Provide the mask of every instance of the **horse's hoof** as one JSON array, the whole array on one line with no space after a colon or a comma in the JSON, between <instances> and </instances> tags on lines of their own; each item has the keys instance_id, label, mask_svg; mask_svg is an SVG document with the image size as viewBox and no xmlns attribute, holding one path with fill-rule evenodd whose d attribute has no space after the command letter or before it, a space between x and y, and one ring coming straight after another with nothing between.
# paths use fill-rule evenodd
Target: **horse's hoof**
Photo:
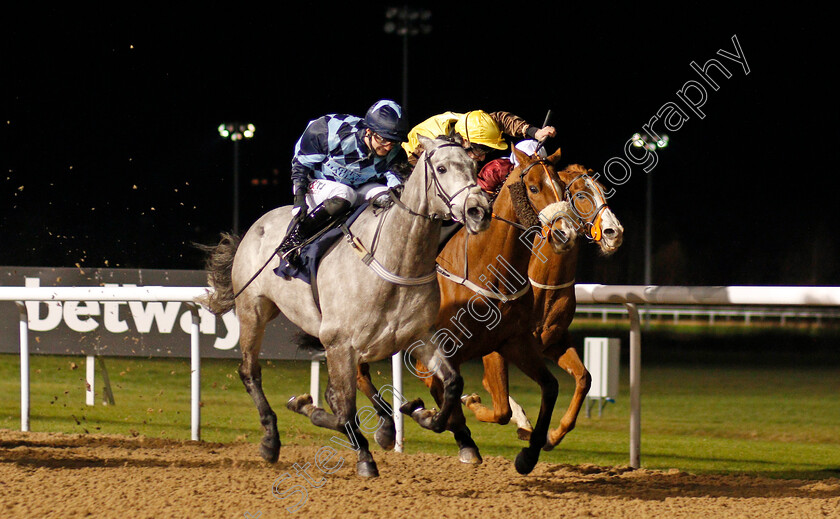
<instances>
[{"instance_id":1,"label":"horse's hoof","mask_svg":"<svg viewBox=\"0 0 840 519\"><path fill-rule=\"evenodd\" d=\"M274 442L267 442L263 441L260 445L259 452L261 457L265 460L270 463L275 463L278 461L280 448L281 446L279 441L277 441L276 445L273 445Z\"/></svg>"},{"instance_id":2,"label":"horse's hoof","mask_svg":"<svg viewBox=\"0 0 840 519\"><path fill-rule=\"evenodd\" d=\"M415 410L424 408L424 402L419 398L405 403L399 408L401 413L405 414L410 416Z\"/></svg>"},{"instance_id":3,"label":"horse's hoof","mask_svg":"<svg viewBox=\"0 0 840 519\"><path fill-rule=\"evenodd\" d=\"M466 464L478 465L482 463L483 460L476 447L465 447L460 449L459 454L459 461Z\"/></svg>"},{"instance_id":4,"label":"horse's hoof","mask_svg":"<svg viewBox=\"0 0 840 519\"><path fill-rule=\"evenodd\" d=\"M517 428L517 435L520 440L526 441L530 441L530 439L532 431L527 429L519 428Z\"/></svg>"},{"instance_id":5,"label":"horse's hoof","mask_svg":"<svg viewBox=\"0 0 840 519\"><path fill-rule=\"evenodd\" d=\"M480 396L474 393L470 395L465 395L460 398L464 406L469 407L474 404L480 404L481 400Z\"/></svg>"},{"instance_id":6,"label":"horse's hoof","mask_svg":"<svg viewBox=\"0 0 840 519\"><path fill-rule=\"evenodd\" d=\"M291 397L287 402L286 407L290 410L297 413L301 413L302 409L306 405L310 405L314 402L311 396L307 394L302 395L296 396Z\"/></svg>"},{"instance_id":7,"label":"horse's hoof","mask_svg":"<svg viewBox=\"0 0 840 519\"><path fill-rule=\"evenodd\" d=\"M356 468L358 476L367 478L374 477L379 477L379 473L375 462L371 461L369 462L357 462Z\"/></svg>"},{"instance_id":8,"label":"horse's hoof","mask_svg":"<svg viewBox=\"0 0 840 519\"><path fill-rule=\"evenodd\" d=\"M378 429L374 436L374 439L381 448L387 451L393 450L396 442L396 433L394 423L392 422L387 423Z\"/></svg>"},{"instance_id":9,"label":"horse's hoof","mask_svg":"<svg viewBox=\"0 0 840 519\"><path fill-rule=\"evenodd\" d=\"M535 466L538 460L538 454L532 455L529 450L523 448L517 456L515 460L515 467L517 472L522 475L529 474Z\"/></svg>"}]
</instances>

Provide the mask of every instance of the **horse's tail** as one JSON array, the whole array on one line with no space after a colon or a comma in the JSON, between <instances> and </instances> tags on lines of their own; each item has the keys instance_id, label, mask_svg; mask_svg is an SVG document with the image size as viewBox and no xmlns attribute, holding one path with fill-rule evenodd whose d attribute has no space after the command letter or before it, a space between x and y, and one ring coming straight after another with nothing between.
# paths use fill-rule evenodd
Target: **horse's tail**
<instances>
[{"instance_id":1,"label":"horse's tail","mask_svg":"<svg viewBox=\"0 0 840 519\"><path fill-rule=\"evenodd\" d=\"M295 341L297 344L299 350L312 354L324 352L326 348L325 347L318 337L313 336L305 333L301 333L296 336Z\"/></svg>"},{"instance_id":2,"label":"horse's tail","mask_svg":"<svg viewBox=\"0 0 840 519\"><path fill-rule=\"evenodd\" d=\"M239 236L234 234L222 233L220 243L215 246L196 245L209 254L205 262L208 284L214 290L208 294L198 299L199 303L205 306L213 313L217 315L222 315L235 308L235 302L232 281L232 268L235 255L241 240Z\"/></svg>"}]
</instances>

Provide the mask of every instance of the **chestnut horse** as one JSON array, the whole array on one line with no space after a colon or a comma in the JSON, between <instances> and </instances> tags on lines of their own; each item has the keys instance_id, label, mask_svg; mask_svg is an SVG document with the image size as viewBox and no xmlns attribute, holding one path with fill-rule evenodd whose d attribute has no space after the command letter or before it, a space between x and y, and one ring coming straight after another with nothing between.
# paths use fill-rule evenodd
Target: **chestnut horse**
<instances>
[{"instance_id":1,"label":"chestnut horse","mask_svg":"<svg viewBox=\"0 0 840 519\"><path fill-rule=\"evenodd\" d=\"M534 235L551 245L543 250L560 253L571 248L576 238L569 203L562 200L565 187L553 167L560 155L559 150L546 160L531 156L514 149L519 165L512 170L494 203L494 218L488 230L481 234L468 236L462 229L452 237L438 256L441 305L437 321L437 346L456 371L463 362L497 351L540 385L542 399L538 420L529 445L516 456L515 467L520 474L528 474L536 464L545 441L558 391L558 382L542 359L541 346L531 331L534 326L532 292L525 276L531 256ZM459 447L459 459L466 463L481 463L481 456L468 428L462 409L453 410L447 425ZM422 377L439 406L444 400L443 386L427 375L435 371L435 366L427 367L417 358L416 375ZM410 412L415 419L432 411L424 409L422 401L418 399L401 406L402 412Z\"/></svg>"},{"instance_id":2,"label":"chestnut horse","mask_svg":"<svg viewBox=\"0 0 840 519\"><path fill-rule=\"evenodd\" d=\"M556 255L543 251L545 245L536 241L535 253L530 262L528 273L533 292L533 299L511 302L512 306L533 304L527 310L534 314L531 331L540 344L541 353L575 378L576 384L574 395L558 427L550 432L544 450L551 450L575 427L577 416L590 387L591 379L572 343L568 329L574 315L576 306L574 283L579 248L576 242L571 250ZM588 175L589 171L578 165L571 165L559 173L561 179L566 185L566 199L570 201L579 225L586 237L598 244L603 255L613 254L623 241L623 228L607 204L601 187ZM531 436L531 428L524 413L508 394L508 366L503 354L494 353L483 357L484 369L483 386L491 394L493 409L482 406L479 396L473 394L463 398L464 403L480 421L506 424L512 417L518 426L519 437L527 441Z\"/></svg>"}]
</instances>

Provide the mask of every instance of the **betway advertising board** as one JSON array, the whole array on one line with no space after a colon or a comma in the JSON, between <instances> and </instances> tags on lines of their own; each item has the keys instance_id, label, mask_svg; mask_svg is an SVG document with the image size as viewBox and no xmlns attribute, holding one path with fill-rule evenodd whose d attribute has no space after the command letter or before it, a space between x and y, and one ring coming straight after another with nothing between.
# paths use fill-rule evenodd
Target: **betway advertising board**
<instances>
[{"instance_id":1,"label":"betway advertising board","mask_svg":"<svg viewBox=\"0 0 840 519\"><path fill-rule=\"evenodd\" d=\"M30 352L34 354L53 354L158 357L189 357L192 314L186 303L179 302L59 301L36 302L25 302L28 315ZM206 273L202 271L15 267L0 267L0 286L58 287L65 286L166 286L206 287ZM200 350L203 358L240 358L238 320L232 311L219 317L200 307ZM311 353L297 348L300 329L281 315L267 326L260 358L279 359L311 359ZM19 353L19 312L14 302L0 302L0 353Z\"/></svg>"}]
</instances>

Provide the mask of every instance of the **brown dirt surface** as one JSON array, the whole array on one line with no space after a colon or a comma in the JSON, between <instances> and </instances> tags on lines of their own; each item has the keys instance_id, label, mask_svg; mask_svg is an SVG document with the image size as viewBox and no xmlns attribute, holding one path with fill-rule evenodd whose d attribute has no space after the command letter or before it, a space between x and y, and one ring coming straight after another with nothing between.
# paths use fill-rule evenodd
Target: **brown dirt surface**
<instances>
[{"instance_id":1,"label":"brown dirt surface","mask_svg":"<svg viewBox=\"0 0 840 519\"><path fill-rule=\"evenodd\" d=\"M367 480L355 476L355 452L335 446L335 458L320 466L328 468L342 459L346 462L333 474L323 474L315 465L318 446L283 445L278 464L271 465L259 459L255 443L184 442L138 437L20 432L0 429L0 518L206 518L357 517L532 518L536 517L675 518L840 518L840 478L813 481L768 479L744 475L724 476L695 475L677 471L632 470L626 467L579 466L539 463L531 475L519 476L508 459L489 456L481 466L464 466L454 457L374 451L381 477ZM297 475L293 465L306 465L317 489ZM287 512L299 499L302 505L294 512Z\"/></svg>"}]
</instances>

